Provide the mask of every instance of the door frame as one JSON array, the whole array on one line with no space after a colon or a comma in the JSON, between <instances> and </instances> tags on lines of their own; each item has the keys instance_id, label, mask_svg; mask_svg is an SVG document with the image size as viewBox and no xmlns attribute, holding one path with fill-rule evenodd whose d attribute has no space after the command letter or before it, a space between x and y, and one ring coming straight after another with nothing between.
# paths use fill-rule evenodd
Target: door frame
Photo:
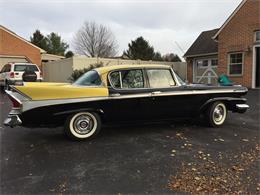
<instances>
[{"instance_id":1,"label":"door frame","mask_svg":"<svg viewBox=\"0 0 260 195\"><path fill-rule=\"evenodd\" d=\"M259 47L260 47L260 44L256 44L258 45L254 45L253 48L253 59L252 74L252 88L256 88L256 48Z\"/></svg>"}]
</instances>

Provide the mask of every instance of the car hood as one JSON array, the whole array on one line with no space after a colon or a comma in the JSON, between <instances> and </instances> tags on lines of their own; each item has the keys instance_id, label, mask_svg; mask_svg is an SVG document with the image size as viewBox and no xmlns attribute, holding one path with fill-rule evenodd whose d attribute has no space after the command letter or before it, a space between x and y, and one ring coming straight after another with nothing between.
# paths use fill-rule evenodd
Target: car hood
<instances>
[{"instance_id":1,"label":"car hood","mask_svg":"<svg viewBox=\"0 0 260 195\"><path fill-rule=\"evenodd\" d=\"M17 91L23 95L30 98L32 100L45 100L52 99L50 100L59 99L79 98L94 97L101 97L108 96L108 89L105 87L96 87L78 86L67 83L52 83L42 82L34 83L28 82L21 86L13 86L13 89Z\"/></svg>"}]
</instances>

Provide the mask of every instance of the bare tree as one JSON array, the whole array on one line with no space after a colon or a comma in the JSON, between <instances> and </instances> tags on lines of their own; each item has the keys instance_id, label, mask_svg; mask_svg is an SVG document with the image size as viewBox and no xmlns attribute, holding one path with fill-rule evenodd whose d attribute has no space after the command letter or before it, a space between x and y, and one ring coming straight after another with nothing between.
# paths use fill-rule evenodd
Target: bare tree
<instances>
[{"instance_id":1,"label":"bare tree","mask_svg":"<svg viewBox=\"0 0 260 195\"><path fill-rule=\"evenodd\" d=\"M105 26L100 24L100 25L94 22L85 22L83 26L79 29L74 38L73 43L75 49L77 53L85 55L91 57L112 57L116 55L118 46L116 42L115 38L112 32L109 28Z\"/></svg>"}]
</instances>

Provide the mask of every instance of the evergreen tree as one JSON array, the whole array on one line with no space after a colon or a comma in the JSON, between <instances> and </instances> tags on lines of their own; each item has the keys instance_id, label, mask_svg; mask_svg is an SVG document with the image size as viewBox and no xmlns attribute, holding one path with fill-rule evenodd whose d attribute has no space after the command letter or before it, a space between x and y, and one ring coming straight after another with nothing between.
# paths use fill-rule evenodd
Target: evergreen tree
<instances>
[{"instance_id":1,"label":"evergreen tree","mask_svg":"<svg viewBox=\"0 0 260 195\"><path fill-rule=\"evenodd\" d=\"M64 56L64 54L66 50L69 46L67 43L63 42L63 41L60 36L56 33L53 32L48 35L47 36L47 46L48 50L47 52L51 54L60 55Z\"/></svg>"},{"instance_id":2,"label":"evergreen tree","mask_svg":"<svg viewBox=\"0 0 260 195\"><path fill-rule=\"evenodd\" d=\"M33 34L32 38L31 36L30 39L31 43L41 48L50 54L60 55L64 56L66 49L68 49L69 45L61 39L61 36L60 36L56 33L53 32L46 36L43 35L40 31L41 30L36 30Z\"/></svg>"},{"instance_id":3,"label":"evergreen tree","mask_svg":"<svg viewBox=\"0 0 260 195\"><path fill-rule=\"evenodd\" d=\"M138 37L137 39L128 44L128 48L129 47L127 51L124 51L123 55L127 56L129 59L138 60L136 59L145 60L152 60L155 54L154 52L154 48L151 46L150 45L148 41L147 41L142 37Z\"/></svg>"},{"instance_id":4,"label":"evergreen tree","mask_svg":"<svg viewBox=\"0 0 260 195\"><path fill-rule=\"evenodd\" d=\"M48 50L47 45L47 38L40 32L41 31L37 29L33 34L34 35L30 37L30 42L46 51Z\"/></svg>"},{"instance_id":5,"label":"evergreen tree","mask_svg":"<svg viewBox=\"0 0 260 195\"><path fill-rule=\"evenodd\" d=\"M152 60L155 61L163 61L163 59L160 52L155 52L154 56Z\"/></svg>"}]
</instances>

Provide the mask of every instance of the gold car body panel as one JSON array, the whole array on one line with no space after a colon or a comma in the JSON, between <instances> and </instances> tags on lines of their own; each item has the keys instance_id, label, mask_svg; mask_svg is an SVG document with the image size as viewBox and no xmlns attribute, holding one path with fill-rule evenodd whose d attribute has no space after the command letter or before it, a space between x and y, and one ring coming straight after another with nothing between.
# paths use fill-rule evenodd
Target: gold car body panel
<instances>
[{"instance_id":1,"label":"gold car body panel","mask_svg":"<svg viewBox=\"0 0 260 195\"><path fill-rule=\"evenodd\" d=\"M108 91L107 87L101 87L103 86L97 87L93 87L75 86L70 84L56 85L48 85L42 84L44 85L15 86L16 89L20 92L33 100L45 100L66 99L80 98L91 97L107 97L108 95Z\"/></svg>"}]
</instances>

